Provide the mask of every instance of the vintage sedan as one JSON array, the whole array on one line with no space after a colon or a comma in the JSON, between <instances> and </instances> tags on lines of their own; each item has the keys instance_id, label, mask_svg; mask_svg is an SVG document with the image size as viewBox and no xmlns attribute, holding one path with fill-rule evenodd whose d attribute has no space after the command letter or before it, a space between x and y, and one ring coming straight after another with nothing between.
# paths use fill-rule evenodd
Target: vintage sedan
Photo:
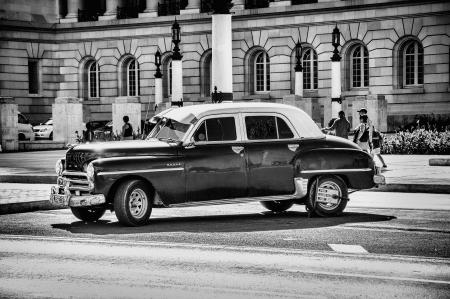
<instances>
[{"instance_id":1,"label":"vintage sedan","mask_svg":"<svg viewBox=\"0 0 450 299\"><path fill-rule=\"evenodd\" d=\"M70 207L75 216L84 221L97 221L107 209L114 211L120 223L129 226L137 226L147 224L153 207L175 207L260 201L264 207L275 212L285 211L295 204L304 204L309 212L321 216L332 216L341 214L348 202L348 189L367 189L384 183L384 178L380 173L371 156L350 141L337 137L324 135L310 117L302 110L292 106L270 103L223 103L198 105L167 110L157 117L158 122L146 140L113 142L78 145L68 150L65 158L57 162L58 185L52 188L50 199L52 203Z\"/></svg>"}]
</instances>

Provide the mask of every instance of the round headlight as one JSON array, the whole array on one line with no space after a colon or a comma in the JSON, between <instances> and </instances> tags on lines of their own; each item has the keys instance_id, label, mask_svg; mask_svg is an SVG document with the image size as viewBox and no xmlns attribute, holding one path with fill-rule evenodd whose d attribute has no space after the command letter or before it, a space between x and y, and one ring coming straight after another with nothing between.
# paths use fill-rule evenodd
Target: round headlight
<instances>
[{"instance_id":1,"label":"round headlight","mask_svg":"<svg viewBox=\"0 0 450 299\"><path fill-rule=\"evenodd\" d=\"M63 159L59 159L56 163L55 167L55 171L58 176L61 176L64 170L64 166L62 160Z\"/></svg>"},{"instance_id":2,"label":"round headlight","mask_svg":"<svg viewBox=\"0 0 450 299\"><path fill-rule=\"evenodd\" d=\"M94 167L92 163L93 162L89 163L86 169L87 178L92 181L94 179L95 171Z\"/></svg>"}]
</instances>

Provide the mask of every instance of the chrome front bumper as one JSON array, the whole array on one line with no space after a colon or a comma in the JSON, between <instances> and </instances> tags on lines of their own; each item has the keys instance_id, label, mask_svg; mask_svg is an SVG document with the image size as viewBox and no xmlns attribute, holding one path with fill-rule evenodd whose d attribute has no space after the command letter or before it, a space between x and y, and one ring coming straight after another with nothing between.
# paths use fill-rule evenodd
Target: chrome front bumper
<instances>
[{"instance_id":1,"label":"chrome front bumper","mask_svg":"<svg viewBox=\"0 0 450 299\"><path fill-rule=\"evenodd\" d=\"M102 204L106 202L105 196L102 194L77 195L73 195L65 188L63 195L59 191L59 186L52 186L51 191L50 198L50 202L55 205L67 207L83 207L94 206Z\"/></svg>"}]
</instances>

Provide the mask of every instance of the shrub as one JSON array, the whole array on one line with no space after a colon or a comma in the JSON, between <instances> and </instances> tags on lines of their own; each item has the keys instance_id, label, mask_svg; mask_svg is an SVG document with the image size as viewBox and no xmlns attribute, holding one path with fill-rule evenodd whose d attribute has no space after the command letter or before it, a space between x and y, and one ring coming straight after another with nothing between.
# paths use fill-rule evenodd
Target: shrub
<instances>
[{"instance_id":1,"label":"shrub","mask_svg":"<svg viewBox=\"0 0 450 299\"><path fill-rule=\"evenodd\" d=\"M383 140L381 151L385 154L450 154L450 131L439 132L434 130L418 129L411 132L406 131L397 133L387 137Z\"/></svg>"}]
</instances>

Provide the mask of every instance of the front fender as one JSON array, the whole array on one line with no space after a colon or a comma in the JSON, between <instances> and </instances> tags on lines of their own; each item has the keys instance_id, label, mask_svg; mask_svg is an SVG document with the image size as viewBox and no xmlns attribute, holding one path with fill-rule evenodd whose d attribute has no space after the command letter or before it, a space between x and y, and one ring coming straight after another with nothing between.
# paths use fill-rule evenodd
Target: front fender
<instances>
[{"instance_id":1,"label":"front fender","mask_svg":"<svg viewBox=\"0 0 450 299\"><path fill-rule=\"evenodd\" d=\"M185 185L184 164L179 156L171 156L138 156L103 158L97 159L92 162L96 171L94 182L95 188L93 193L102 193L106 196L111 195L110 191L114 186L117 181L122 181L127 178L133 179L140 178L149 182L159 195L164 202L169 204L175 202L184 200L185 192Z\"/></svg>"},{"instance_id":2,"label":"front fender","mask_svg":"<svg viewBox=\"0 0 450 299\"><path fill-rule=\"evenodd\" d=\"M337 175L343 178L349 188L362 189L372 188L374 186L373 177L375 171L373 159L368 153L357 149L341 148L327 148L323 149L316 149L300 152L295 157L294 164L295 176L309 179L321 175Z\"/></svg>"}]
</instances>

